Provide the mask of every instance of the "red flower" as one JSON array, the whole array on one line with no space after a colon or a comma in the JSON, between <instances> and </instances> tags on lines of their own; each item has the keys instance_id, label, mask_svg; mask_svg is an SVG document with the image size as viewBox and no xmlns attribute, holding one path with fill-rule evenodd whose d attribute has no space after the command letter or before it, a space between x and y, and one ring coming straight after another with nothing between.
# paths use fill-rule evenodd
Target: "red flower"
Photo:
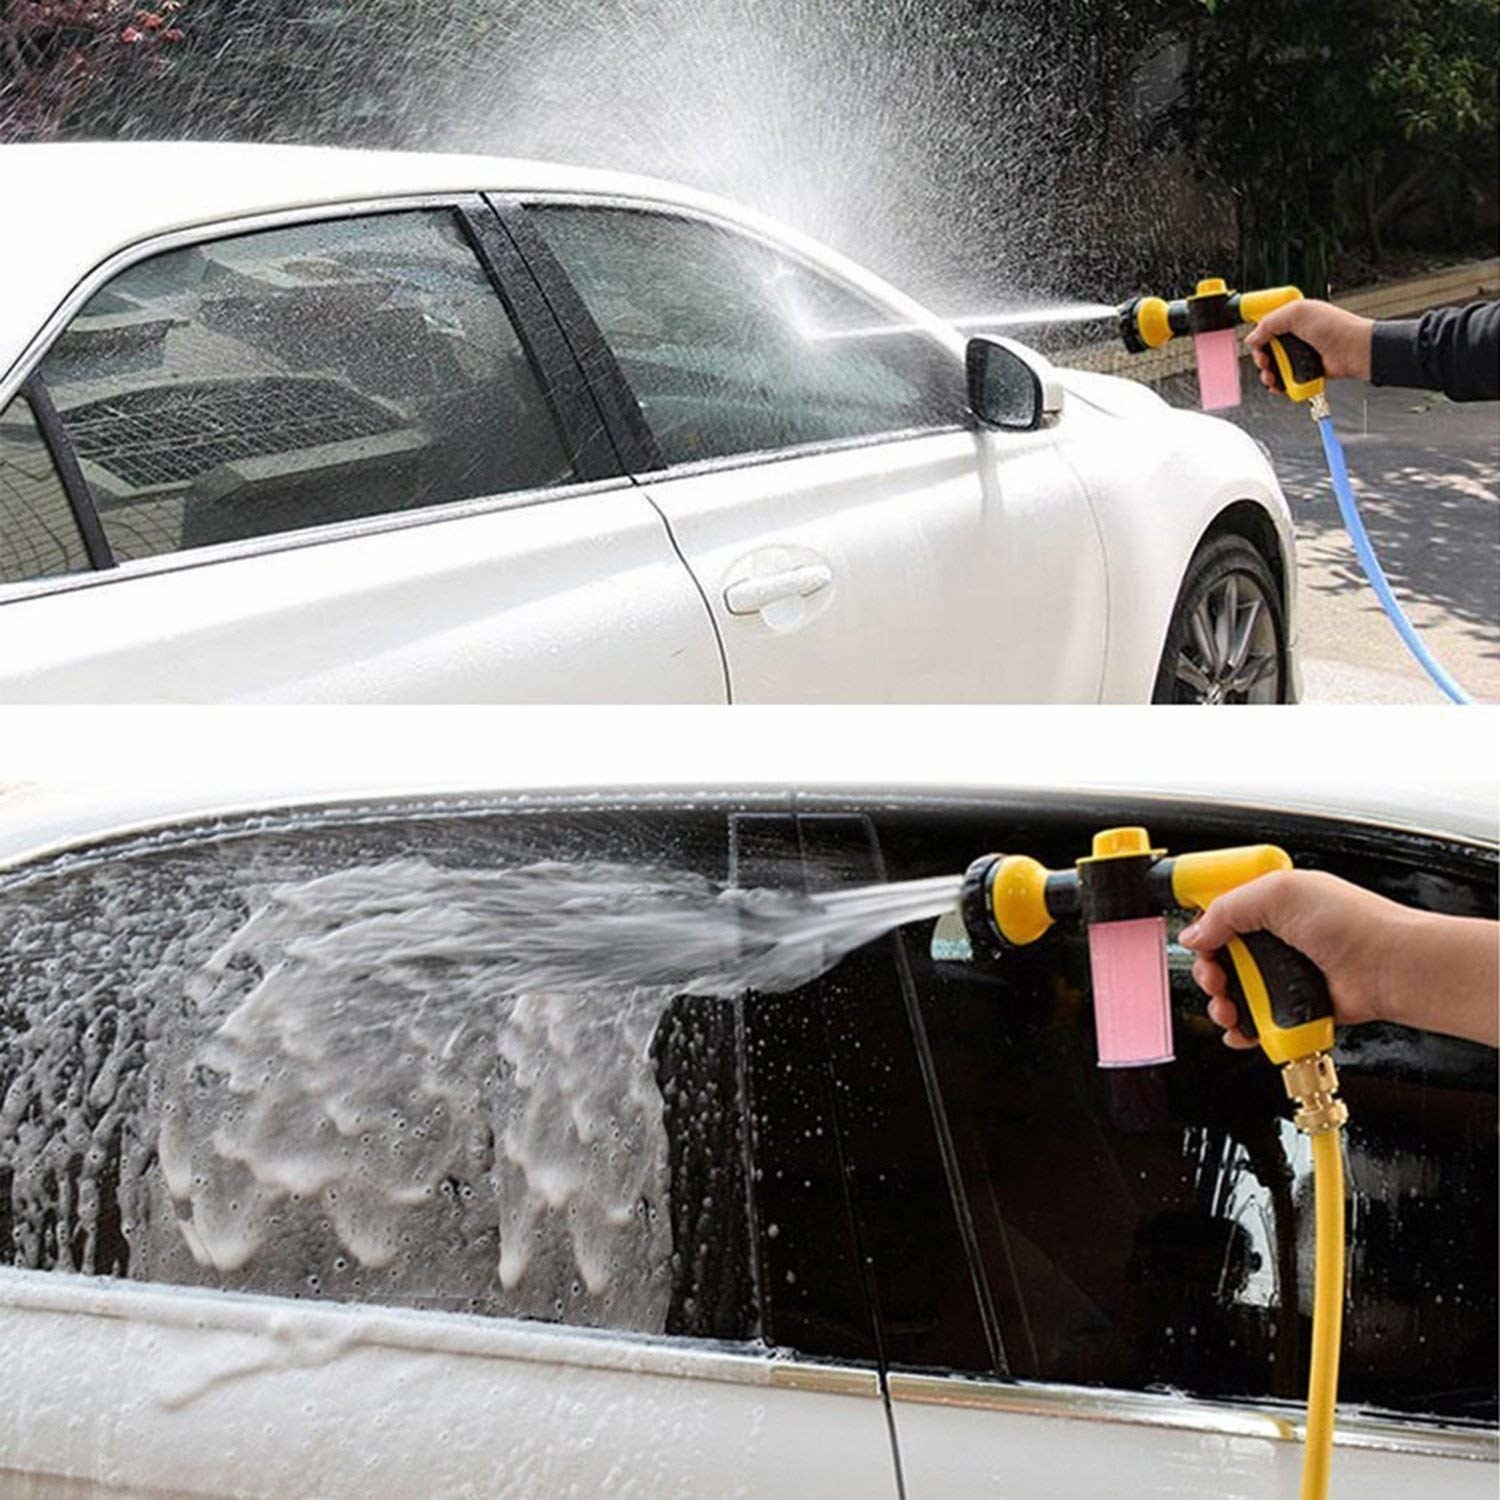
<instances>
[{"instance_id":1,"label":"red flower","mask_svg":"<svg viewBox=\"0 0 1500 1500\"><path fill-rule=\"evenodd\" d=\"M163 27L164 21L161 15L150 12L137 12L136 21L148 31L157 31Z\"/></svg>"},{"instance_id":2,"label":"red flower","mask_svg":"<svg viewBox=\"0 0 1500 1500\"><path fill-rule=\"evenodd\" d=\"M185 40L184 32L181 29L173 27L166 30L162 33L163 40L168 43L179 43Z\"/></svg>"},{"instance_id":3,"label":"red flower","mask_svg":"<svg viewBox=\"0 0 1500 1500\"><path fill-rule=\"evenodd\" d=\"M142 32L133 26L127 26L120 35L120 40L127 45L135 45L144 39Z\"/></svg>"}]
</instances>

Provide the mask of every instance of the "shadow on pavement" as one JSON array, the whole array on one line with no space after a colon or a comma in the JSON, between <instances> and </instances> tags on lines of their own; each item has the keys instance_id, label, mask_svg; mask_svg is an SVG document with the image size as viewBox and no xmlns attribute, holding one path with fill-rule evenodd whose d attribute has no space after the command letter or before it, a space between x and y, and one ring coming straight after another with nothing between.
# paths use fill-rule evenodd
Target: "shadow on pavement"
<instances>
[{"instance_id":1,"label":"shadow on pavement","mask_svg":"<svg viewBox=\"0 0 1500 1500\"><path fill-rule=\"evenodd\" d=\"M1485 658L1500 659L1500 409L1493 404L1454 404L1435 394L1357 387L1331 389L1335 425L1344 444L1360 510L1388 578L1403 603L1424 603L1446 612ZM1269 448L1298 526L1304 588L1336 596L1364 590L1368 587L1346 540L1315 428L1305 409L1251 385L1247 377L1244 404L1229 416ZM1190 377L1169 382L1162 394L1175 406L1196 405L1196 386Z\"/></svg>"}]
</instances>

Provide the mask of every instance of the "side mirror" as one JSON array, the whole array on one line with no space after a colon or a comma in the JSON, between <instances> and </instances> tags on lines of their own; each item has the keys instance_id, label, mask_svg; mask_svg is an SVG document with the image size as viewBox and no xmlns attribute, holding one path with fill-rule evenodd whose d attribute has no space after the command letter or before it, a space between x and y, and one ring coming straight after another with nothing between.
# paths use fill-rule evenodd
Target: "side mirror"
<instances>
[{"instance_id":1,"label":"side mirror","mask_svg":"<svg viewBox=\"0 0 1500 1500\"><path fill-rule=\"evenodd\" d=\"M966 355L968 398L971 412L983 427L1010 431L1033 431L1052 424L1062 410L1062 388L1049 361L1034 351L1005 337L979 336L969 340Z\"/></svg>"}]
</instances>

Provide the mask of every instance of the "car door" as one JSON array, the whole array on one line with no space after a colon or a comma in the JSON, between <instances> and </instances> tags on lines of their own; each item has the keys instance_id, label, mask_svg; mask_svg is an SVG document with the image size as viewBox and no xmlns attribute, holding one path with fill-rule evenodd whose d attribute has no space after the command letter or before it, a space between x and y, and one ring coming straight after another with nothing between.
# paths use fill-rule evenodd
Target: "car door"
<instances>
[{"instance_id":1,"label":"car door","mask_svg":"<svg viewBox=\"0 0 1500 1500\"><path fill-rule=\"evenodd\" d=\"M927 931L914 925L848 959L819 983L844 999L828 1025L831 1065L848 1099L843 1144L881 1338L907 1497L956 1500L999 1494L1066 1500L1105 1493L1127 1500L1212 1493L1240 1500L1287 1500L1296 1494L1301 1451L1291 1437L1307 1382L1310 1199L1307 1147L1292 1128L1273 1067L1222 1047L1180 947L1170 949L1177 1062L1157 1069L1104 1070L1096 1066L1085 936L1061 931L992 965L934 960ZM1337 1059L1352 1119L1347 1141L1351 1251L1335 1485L1379 1500L1438 1493L1476 1500L1493 1492L1496 1414L1494 1053L1475 1044L1378 1025L1342 1034ZM1140 804L1035 796L978 801L934 799L862 814L857 798L801 797L804 848L818 847L829 870L900 880L956 871L986 848L1028 852L1056 869L1087 848L1093 829L1139 818ZM1150 811L1154 842L1178 851L1271 839L1305 868L1323 868L1411 905L1463 915L1495 916L1495 848L1322 819L1157 801Z\"/></svg>"},{"instance_id":2,"label":"car door","mask_svg":"<svg viewBox=\"0 0 1500 1500\"><path fill-rule=\"evenodd\" d=\"M706 799L385 799L183 823L10 864L0 877L0 1492L65 1497L107 1483L111 1495L319 1494L337 1500L420 1495L772 1495L899 1500L870 1300L856 1250L820 1013L788 996L713 999L609 985L524 991L492 950L466 945L452 921L497 873L570 864L587 872L771 880L793 824L779 803L738 818Z\"/></svg>"},{"instance_id":3,"label":"car door","mask_svg":"<svg viewBox=\"0 0 1500 1500\"><path fill-rule=\"evenodd\" d=\"M1103 556L1085 493L1048 434L976 432L967 414L962 358L950 341L806 258L718 220L659 208L532 202L525 214L576 289L590 337L601 332L653 438L661 466L640 476L714 612L735 702L1093 700L1098 694L1104 647Z\"/></svg>"},{"instance_id":4,"label":"car door","mask_svg":"<svg viewBox=\"0 0 1500 1500\"><path fill-rule=\"evenodd\" d=\"M0 396L0 699L6 701L157 699L379 701L725 700L724 671L712 622L658 512L625 475L553 317L482 200L465 198L343 207L197 231L138 248L80 290L60 331L9 404Z\"/></svg>"}]
</instances>

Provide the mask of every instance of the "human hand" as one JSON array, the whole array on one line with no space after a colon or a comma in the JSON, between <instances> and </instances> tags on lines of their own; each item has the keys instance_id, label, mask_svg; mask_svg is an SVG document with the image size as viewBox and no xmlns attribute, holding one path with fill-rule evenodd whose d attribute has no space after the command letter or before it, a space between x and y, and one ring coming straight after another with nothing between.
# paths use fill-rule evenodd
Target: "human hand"
<instances>
[{"instance_id":1,"label":"human hand","mask_svg":"<svg viewBox=\"0 0 1500 1500\"><path fill-rule=\"evenodd\" d=\"M1237 1008L1228 997L1228 978L1217 956L1232 936L1263 931L1272 933L1313 960L1327 978L1337 1023L1347 1025L1382 1018L1387 1006L1388 953L1395 933L1418 914L1324 872L1290 871L1269 874L1224 894L1181 934L1179 941L1198 953L1192 976L1210 997L1209 1017L1225 1029L1225 1044L1240 1049L1260 1045L1239 1030Z\"/></svg>"},{"instance_id":2,"label":"human hand","mask_svg":"<svg viewBox=\"0 0 1500 1500\"><path fill-rule=\"evenodd\" d=\"M1217 956L1231 936L1270 931L1318 965L1327 981L1337 1023L1346 1026L1379 1019L1493 1045L1500 1044L1500 924L1484 919L1442 915L1410 909L1324 872L1292 870L1266 875L1224 894L1180 934L1179 941L1198 953L1192 976L1210 998L1208 1015L1225 1030L1224 1043L1238 1049L1260 1045L1239 1029L1237 1007L1228 997L1228 977Z\"/></svg>"},{"instance_id":3,"label":"human hand","mask_svg":"<svg viewBox=\"0 0 1500 1500\"><path fill-rule=\"evenodd\" d=\"M1290 333L1310 344L1321 356L1327 377L1370 379L1373 321L1319 300L1300 299L1276 308L1252 328L1245 342L1259 370L1262 383L1272 390L1278 389L1269 343L1271 338Z\"/></svg>"}]
</instances>

